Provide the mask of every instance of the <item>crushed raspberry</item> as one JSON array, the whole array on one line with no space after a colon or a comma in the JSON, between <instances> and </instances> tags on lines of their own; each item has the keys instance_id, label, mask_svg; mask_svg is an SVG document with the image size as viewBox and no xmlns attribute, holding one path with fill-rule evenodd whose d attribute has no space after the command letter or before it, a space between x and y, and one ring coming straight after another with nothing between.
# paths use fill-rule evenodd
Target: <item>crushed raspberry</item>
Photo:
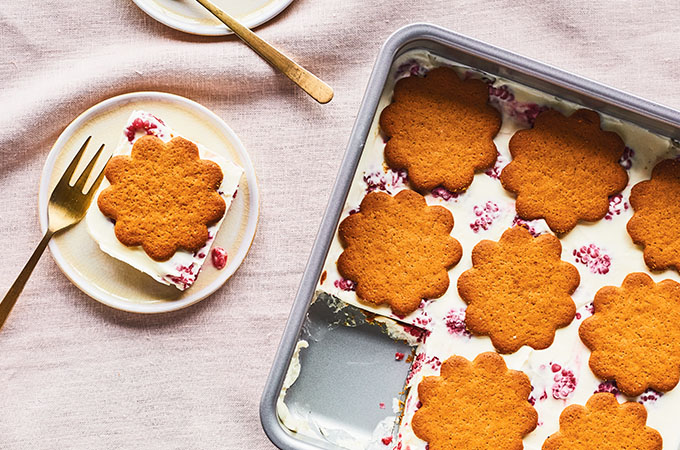
<instances>
[{"instance_id":1,"label":"crushed raspberry","mask_svg":"<svg viewBox=\"0 0 680 450\"><path fill-rule=\"evenodd\" d=\"M453 192L446 189L442 187L437 187L431 191L431 195L436 198L439 198L445 201L448 201L452 199L457 199L461 194L457 192Z\"/></svg>"},{"instance_id":2,"label":"crushed raspberry","mask_svg":"<svg viewBox=\"0 0 680 450\"><path fill-rule=\"evenodd\" d=\"M191 275L193 275L193 270L195 265L196 264L192 263L188 266L180 265L179 264L176 268L177 271L181 273L185 273Z\"/></svg>"},{"instance_id":3,"label":"crushed raspberry","mask_svg":"<svg viewBox=\"0 0 680 450\"><path fill-rule=\"evenodd\" d=\"M206 257L206 254L202 252L201 252L197 254L197 257L200 259L202 259Z\"/></svg>"},{"instance_id":4,"label":"crushed raspberry","mask_svg":"<svg viewBox=\"0 0 680 450\"><path fill-rule=\"evenodd\" d=\"M334 286L344 291L355 291L356 289L356 283L353 281L348 279L342 278L339 279L334 281Z\"/></svg>"},{"instance_id":5,"label":"crushed raspberry","mask_svg":"<svg viewBox=\"0 0 680 450\"><path fill-rule=\"evenodd\" d=\"M418 316L414 318L413 323L417 326L422 328L426 328L432 321L432 319L425 310L426 305L427 307L428 301L426 300L422 300L419 306L418 312L419 310ZM405 317L399 317L402 319Z\"/></svg>"},{"instance_id":6,"label":"crushed raspberry","mask_svg":"<svg viewBox=\"0 0 680 450\"><path fill-rule=\"evenodd\" d=\"M628 202L624 200L623 195L621 194L617 194L609 197L609 208L607 213L604 218L607 220L612 220L616 216L621 215L623 212L628 210L630 206Z\"/></svg>"},{"instance_id":7,"label":"crushed raspberry","mask_svg":"<svg viewBox=\"0 0 680 450\"><path fill-rule=\"evenodd\" d=\"M534 226L530 224L535 221L526 221L520 218L519 215L515 215L512 222L512 226L521 226L527 229L532 236L535 237L539 236L541 233L536 230Z\"/></svg>"},{"instance_id":8,"label":"crushed raspberry","mask_svg":"<svg viewBox=\"0 0 680 450\"><path fill-rule=\"evenodd\" d=\"M433 356L429 359L425 353L421 353L417 355L417 356L412 365L408 377L407 375L406 384L407 384L411 381L412 377L420 371L423 367L428 365L434 370L438 370L442 364L440 360L437 356Z\"/></svg>"},{"instance_id":9,"label":"crushed raspberry","mask_svg":"<svg viewBox=\"0 0 680 450\"><path fill-rule=\"evenodd\" d=\"M551 366L551 369L553 373L554 373L558 372L562 370L562 368L559 364L555 363L554 362Z\"/></svg>"},{"instance_id":10,"label":"crushed raspberry","mask_svg":"<svg viewBox=\"0 0 680 450\"><path fill-rule=\"evenodd\" d=\"M529 403L534 407L537 402L537 400L540 401L546 400L548 397L547 398L547 393L544 388L542 393L538 399L533 395L534 388L532 385L532 395L530 395L528 399Z\"/></svg>"},{"instance_id":11,"label":"crushed raspberry","mask_svg":"<svg viewBox=\"0 0 680 450\"><path fill-rule=\"evenodd\" d=\"M211 252L211 257L212 263L215 268L219 270L223 269L227 264L228 255L225 249L221 247L214 247Z\"/></svg>"},{"instance_id":12,"label":"crushed raspberry","mask_svg":"<svg viewBox=\"0 0 680 450\"><path fill-rule=\"evenodd\" d=\"M395 80L409 76L424 76L428 71L427 69L420 65L418 61L414 60L410 60L398 66L395 76Z\"/></svg>"},{"instance_id":13,"label":"crushed raspberry","mask_svg":"<svg viewBox=\"0 0 680 450\"><path fill-rule=\"evenodd\" d=\"M596 393L601 393L605 392L607 393L611 393L617 396L621 393L620 392L615 381L604 381L598 385L598 388L593 392Z\"/></svg>"},{"instance_id":14,"label":"crushed raspberry","mask_svg":"<svg viewBox=\"0 0 680 450\"><path fill-rule=\"evenodd\" d=\"M393 187L398 187L406 184L408 179L407 170L403 169L396 170L390 169L389 174L391 177L391 183Z\"/></svg>"},{"instance_id":15,"label":"crushed raspberry","mask_svg":"<svg viewBox=\"0 0 680 450\"><path fill-rule=\"evenodd\" d=\"M386 446L390 444L392 441L392 436L388 436L381 439L382 443Z\"/></svg>"},{"instance_id":16,"label":"crushed raspberry","mask_svg":"<svg viewBox=\"0 0 680 450\"><path fill-rule=\"evenodd\" d=\"M554 382L552 389L552 396L556 399L566 399L573 393L576 388L577 382L575 375L572 371L565 368L555 374L553 378ZM552 364L552 371L556 366L561 367L557 364Z\"/></svg>"},{"instance_id":17,"label":"crushed raspberry","mask_svg":"<svg viewBox=\"0 0 680 450\"><path fill-rule=\"evenodd\" d=\"M491 97L495 97L500 100L507 101L514 101L515 99L514 94L512 93L507 85L504 85L497 87L490 85L489 88L489 94Z\"/></svg>"},{"instance_id":18,"label":"crushed raspberry","mask_svg":"<svg viewBox=\"0 0 680 450\"><path fill-rule=\"evenodd\" d=\"M384 402L380 402L379 404L379 408L381 409L385 409L385 407L386 407Z\"/></svg>"},{"instance_id":19,"label":"crushed raspberry","mask_svg":"<svg viewBox=\"0 0 680 450\"><path fill-rule=\"evenodd\" d=\"M532 126L538 114L549 108L530 102L521 102L516 100L514 95L507 85L495 87L489 83L489 100L490 104L496 107L500 112L504 112L508 115L514 118L524 125Z\"/></svg>"},{"instance_id":20,"label":"crushed raspberry","mask_svg":"<svg viewBox=\"0 0 680 450\"><path fill-rule=\"evenodd\" d=\"M395 355L395 360L398 361L402 361L404 359L405 355L404 353L400 352L396 352Z\"/></svg>"},{"instance_id":21,"label":"crushed raspberry","mask_svg":"<svg viewBox=\"0 0 680 450\"><path fill-rule=\"evenodd\" d=\"M643 403L654 402L660 399L663 395L663 393L658 392L650 388L649 388L638 398L638 402L642 404Z\"/></svg>"},{"instance_id":22,"label":"crushed raspberry","mask_svg":"<svg viewBox=\"0 0 680 450\"><path fill-rule=\"evenodd\" d=\"M609 272L611 264L611 257L600 248L594 244L585 245L578 249L573 249L573 254L576 262L586 265L592 273L599 274L606 274Z\"/></svg>"},{"instance_id":23,"label":"crushed raspberry","mask_svg":"<svg viewBox=\"0 0 680 450\"><path fill-rule=\"evenodd\" d=\"M576 316L577 320L579 320L584 317L593 315L594 311L594 307L592 302L590 303L585 305L577 311ZM583 311L580 310L582 309Z\"/></svg>"},{"instance_id":24,"label":"crushed raspberry","mask_svg":"<svg viewBox=\"0 0 680 450\"><path fill-rule=\"evenodd\" d=\"M382 191L391 195L393 189L405 185L407 178L407 171L402 169L400 170L394 170L390 169L387 173L379 171L364 173L363 180L366 185L366 193L370 193L376 191Z\"/></svg>"},{"instance_id":25,"label":"crushed raspberry","mask_svg":"<svg viewBox=\"0 0 680 450\"><path fill-rule=\"evenodd\" d=\"M620 159L619 158L619 163L624 169L629 170L630 170L633 164L632 160L635 155L635 151L631 148L627 146L626 146L622 155Z\"/></svg>"},{"instance_id":26,"label":"crushed raspberry","mask_svg":"<svg viewBox=\"0 0 680 450\"><path fill-rule=\"evenodd\" d=\"M486 175L494 179L499 179L503 168L509 163L498 151L496 161L493 167L485 171Z\"/></svg>"},{"instance_id":27,"label":"crushed raspberry","mask_svg":"<svg viewBox=\"0 0 680 450\"><path fill-rule=\"evenodd\" d=\"M200 269L194 274L193 272L195 267L195 263L191 263L189 266L179 265L176 268L177 274L166 274L163 278L179 287L183 290L185 290L192 285L195 281L197 276Z\"/></svg>"},{"instance_id":28,"label":"crushed raspberry","mask_svg":"<svg viewBox=\"0 0 680 450\"><path fill-rule=\"evenodd\" d=\"M402 325L405 332L417 338L417 342L421 343L425 342L427 338L432 333L428 330L419 328L419 327L408 325Z\"/></svg>"},{"instance_id":29,"label":"crushed raspberry","mask_svg":"<svg viewBox=\"0 0 680 450\"><path fill-rule=\"evenodd\" d=\"M383 191L389 194L390 193L387 187L387 181L384 173L376 171L377 172L364 173L363 180L366 185L366 192L369 193L376 191Z\"/></svg>"},{"instance_id":30,"label":"crushed raspberry","mask_svg":"<svg viewBox=\"0 0 680 450\"><path fill-rule=\"evenodd\" d=\"M131 143L133 142L138 131L144 131L148 135L154 135L158 134L157 125L149 120L145 120L140 117L136 117L132 122L125 130L124 132L129 142Z\"/></svg>"},{"instance_id":31,"label":"crushed raspberry","mask_svg":"<svg viewBox=\"0 0 680 450\"><path fill-rule=\"evenodd\" d=\"M471 334L467 329L465 319L465 309L453 309L448 312L444 319L449 334L454 335L470 338Z\"/></svg>"},{"instance_id":32,"label":"crushed raspberry","mask_svg":"<svg viewBox=\"0 0 680 450\"><path fill-rule=\"evenodd\" d=\"M501 215L499 205L491 201L487 201L483 206L478 205L474 206L473 211L477 218L474 222L470 224L470 228L477 234L480 230L488 230L494 221L496 219Z\"/></svg>"}]
</instances>

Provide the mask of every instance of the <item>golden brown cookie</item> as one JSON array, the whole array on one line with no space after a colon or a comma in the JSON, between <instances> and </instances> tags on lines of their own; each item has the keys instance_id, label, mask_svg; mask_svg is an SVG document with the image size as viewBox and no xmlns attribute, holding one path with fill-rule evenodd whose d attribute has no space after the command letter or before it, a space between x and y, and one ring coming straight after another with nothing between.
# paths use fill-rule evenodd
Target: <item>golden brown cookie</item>
<instances>
[{"instance_id":1,"label":"golden brown cookie","mask_svg":"<svg viewBox=\"0 0 680 450\"><path fill-rule=\"evenodd\" d=\"M105 169L105 174L111 186L102 191L98 199L98 205L102 213L115 221L115 234L119 241L127 246L141 246L150 257L158 261L168 260L179 248L195 252L204 245L210 236L207 227L217 222L223 217L226 207L225 202L217 192L223 177L221 169L215 162L200 159L197 145L179 136L166 143L154 136L144 136L135 142L130 156L117 156L112 158Z\"/></svg>"},{"instance_id":2,"label":"golden brown cookie","mask_svg":"<svg viewBox=\"0 0 680 450\"><path fill-rule=\"evenodd\" d=\"M509 147L513 159L501 172L500 180L505 189L517 195L516 207L518 215L525 220L545 219L549 227L556 233L570 232L579 220L596 221L605 217L609 207L608 197L624 189L628 181L627 171L618 163L626 146L616 133L603 131L600 127L600 117L595 111L580 109L567 118L555 110L548 110L538 114L533 128L516 132L510 140Z\"/></svg>"},{"instance_id":3,"label":"golden brown cookie","mask_svg":"<svg viewBox=\"0 0 680 450\"><path fill-rule=\"evenodd\" d=\"M562 247L558 238L547 233L534 238L526 228L518 226L505 231L498 242L483 240L474 247L472 254L473 267L462 274L458 280L458 290L461 297L468 305L466 312L466 326L473 334L489 336L497 350L502 353L513 353L524 345L537 349L545 349L553 343L556 329L569 325L577 312L571 296L581 281L578 270L572 265L560 259Z\"/></svg>"},{"instance_id":4,"label":"golden brown cookie","mask_svg":"<svg viewBox=\"0 0 680 450\"><path fill-rule=\"evenodd\" d=\"M417 190L424 191L440 186L454 192L465 190L472 182L475 171L482 171L492 167L498 155L493 139L502 125L500 113L489 105L488 87L483 81L476 79L461 80L453 69L441 67L432 70L424 77L411 76L397 81L394 91L393 103L385 108L380 117L380 128L389 139L385 148L385 159L388 165L395 169L407 169L410 182Z\"/></svg>"},{"instance_id":5,"label":"golden brown cookie","mask_svg":"<svg viewBox=\"0 0 680 450\"><path fill-rule=\"evenodd\" d=\"M680 284L670 279L655 283L648 274L634 273L627 276L620 288L611 286L600 288L594 299L594 315L584 321L579 328L580 338L592 352L589 362L591 369L596 376L606 380L615 380L620 391L629 396L638 396L649 388L662 392L672 390L680 379Z\"/></svg>"},{"instance_id":6,"label":"golden brown cookie","mask_svg":"<svg viewBox=\"0 0 680 450\"><path fill-rule=\"evenodd\" d=\"M460 244L450 234L454 223L452 213L442 206L428 206L421 195L411 190L403 190L393 197L380 191L367 194L360 205L360 211L344 219L339 226L339 236L345 247L337 263L340 275L357 283L356 292L361 300L377 305L389 304L395 314L406 315L416 310L424 298L430 299L442 296L449 286L448 270L460 260L462 252Z\"/></svg>"},{"instance_id":7,"label":"golden brown cookie","mask_svg":"<svg viewBox=\"0 0 680 450\"><path fill-rule=\"evenodd\" d=\"M630 202L635 212L627 225L628 232L635 243L644 246L644 261L651 270L660 270L672 268L680 272L680 160L664 160L654 167L651 180L644 181L637 184L631 190Z\"/></svg>"},{"instance_id":8,"label":"golden brown cookie","mask_svg":"<svg viewBox=\"0 0 680 450\"><path fill-rule=\"evenodd\" d=\"M502 357L493 351L479 354L472 362L460 356L452 356L442 364L440 376L425 377L418 386L419 399L422 404L413 417L412 425L415 435L428 442L430 450L486 450L490 449L519 450L523 448L523 438L537 427L538 414L528 400L532 388L528 377L521 371L508 370Z\"/></svg>"},{"instance_id":9,"label":"golden brown cookie","mask_svg":"<svg viewBox=\"0 0 680 450\"><path fill-rule=\"evenodd\" d=\"M559 431L547 438L541 450L661 450L663 445L662 436L655 430L646 426L647 412L644 406L635 402L628 402L619 404L614 394L608 393L597 393L588 400L585 407L580 405L571 405L562 412L559 419L560 427Z\"/></svg>"}]
</instances>

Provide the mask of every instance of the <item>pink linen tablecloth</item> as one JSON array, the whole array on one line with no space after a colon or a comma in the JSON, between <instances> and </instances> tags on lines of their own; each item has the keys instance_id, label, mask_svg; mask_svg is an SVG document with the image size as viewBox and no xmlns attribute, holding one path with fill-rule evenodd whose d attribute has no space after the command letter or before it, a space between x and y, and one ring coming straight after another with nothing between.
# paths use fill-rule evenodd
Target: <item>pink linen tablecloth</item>
<instances>
[{"instance_id":1,"label":"pink linen tablecloth","mask_svg":"<svg viewBox=\"0 0 680 450\"><path fill-rule=\"evenodd\" d=\"M48 254L43 257L0 337L0 449L263 449L272 447L261 430L258 415L259 398L378 49L393 30L415 21L431 22L680 109L680 3L675 0L643 1L419 0L296 0L284 13L258 31L333 86L337 96L328 106L318 105L234 38L205 38L182 34L153 21L128 0L1 0L0 5L0 241L1 254L0 291L3 295L39 240L36 200L39 178L47 152L63 128L83 110L108 97L135 90L162 90L186 96L212 109L234 129L249 150L259 177L262 204L260 225L252 250L238 273L212 297L189 309L165 315L139 316L111 310L86 297L64 277Z\"/></svg>"}]
</instances>

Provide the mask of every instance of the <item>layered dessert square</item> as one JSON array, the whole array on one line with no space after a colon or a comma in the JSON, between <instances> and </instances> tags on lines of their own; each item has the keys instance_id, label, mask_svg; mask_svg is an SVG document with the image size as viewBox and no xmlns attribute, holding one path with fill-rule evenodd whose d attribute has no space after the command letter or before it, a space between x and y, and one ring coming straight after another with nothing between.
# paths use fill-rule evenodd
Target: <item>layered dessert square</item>
<instances>
[{"instance_id":1,"label":"layered dessert square","mask_svg":"<svg viewBox=\"0 0 680 450\"><path fill-rule=\"evenodd\" d=\"M199 143L187 140L178 135L163 120L148 112L133 111L121 133L120 143L114 152L113 157L133 155L133 147L142 155L142 144L149 148L144 158L140 158L152 172L156 164L159 171L176 172L177 166L168 161L151 161L156 155L151 153L154 146L175 145L181 144L189 150L198 148L198 157L194 162L203 165L212 171L214 192L205 202L206 208L212 208L212 218L208 215L204 225L194 229L182 227L187 220L202 214L200 208L205 203L195 204L201 199L184 196L189 199L181 202L171 211L150 210L148 221L138 217L136 228L128 223L116 225L117 220L123 220L123 216L116 216L115 211L125 210L134 211L134 205L130 205L129 195L114 199L106 208L102 204L102 193L109 188L105 195L111 193L111 178L129 176L129 167L120 166L118 172L123 175L112 175L111 162L107 168L107 179L102 184L86 216L88 231L102 251L148 275L160 283L173 286L182 291L188 289L196 280L206 259L211 255L211 247L237 193L243 169L231 161ZM174 190L172 195L176 195L180 187L159 181L157 176L150 175L150 181L160 190L167 191ZM184 175L178 173L180 186L195 187L196 183L188 179L195 174L191 168L187 168ZM214 253L219 266L224 258L222 249L214 248ZM159 221L170 233L153 232ZM144 231L154 239L139 240ZM188 235L170 239L172 235L183 232ZM181 148L174 151L180 155L188 150ZM158 196L169 195L168 192L158 192ZM197 180L201 181L206 177L198 176ZM154 205L153 200L146 205ZM176 241L180 244L169 245ZM220 182L219 169L222 175Z\"/></svg>"}]
</instances>

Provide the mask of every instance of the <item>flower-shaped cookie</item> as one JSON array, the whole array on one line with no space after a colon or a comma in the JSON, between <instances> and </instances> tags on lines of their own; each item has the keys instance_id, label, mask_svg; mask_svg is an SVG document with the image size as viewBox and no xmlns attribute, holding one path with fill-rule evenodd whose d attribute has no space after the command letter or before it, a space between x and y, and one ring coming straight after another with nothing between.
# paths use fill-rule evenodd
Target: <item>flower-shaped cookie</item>
<instances>
[{"instance_id":1,"label":"flower-shaped cookie","mask_svg":"<svg viewBox=\"0 0 680 450\"><path fill-rule=\"evenodd\" d=\"M635 212L633 216L627 225L628 232L635 243L644 246L644 259L648 267L653 270L659 270L673 268L680 273L680 160L664 160L654 167L651 180L644 181L637 184L631 190L630 202Z\"/></svg>"},{"instance_id":2,"label":"flower-shaped cookie","mask_svg":"<svg viewBox=\"0 0 680 450\"><path fill-rule=\"evenodd\" d=\"M418 386L418 395L422 406L415 414L412 422L413 430L418 437L428 442L430 450L486 450L490 449L519 450L523 448L523 438L537 427L538 414L528 400L532 388L528 377L522 372L508 369L502 357L494 352L486 352L477 356L473 362L459 356L452 356L442 364L440 376L425 377Z\"/></svg>"},{"instance_id":3,"label":"flower-shaped cookie","mask_svg":"<svg viewBox=\"0 0 680 450\"><path fill-rule=\"evenodd\" d=\"M385 159L388 165L395 169L407 169L410 182L417 189L423 191L442 186L450 191L463 191L472 183L474 172L489 169L497 159L497 150L492 140L499 130L501 123L500 114L489 103L488 85L478 79L461 80L452 69L442 67L431 70L424 78L413 76L398 80L394 90L393 103L385 108L380 117L380 127L389 140L385 148Z\"/></svg>"},{"instance_id":4,"label":"flower-shaped cookie","mask_svg":"<svg viewBox=\"0 0 680 450\"><path fill-rule=\"evenodd\" d=\"M358 297L371 304L389 304L395 314L406 315L416 310L424 298L437 298L444 294L449 285L448 270L460 260L462 252L460 244L450 234L454 223L452 214L442 206L428 206L422 196L411 190L403 190L393 197L381 192L370 193L362 201L359 213L353 214L343 220L339 227L339 236L346 248L337 261L338 270L342 276L355 282Z\"/></svg>"},{"instance_id":5,"label":"flower-shaped cookie","mask_svg":"<svg viewBox=\"0 0 680 450\"><path fill-rule=\"evenodd\" d=\"M561 260L561 243L555 236L546 233L535 238L525 227L517 226L505 231L498 242L483 240L475 246L472 253L473 267L462 274L458 280L459 293L468 306L466 312L466 326L473 334L488 335L500 353L513 353L525 344L535 349L545 349L553 343L556 329L566 326L573 320L576 312L575 305L570 295L575 291L580 281L578 270L570 264Z\"/></svg>"},{"instance_id":6,"label":"flower-shaped cookie","mask_svg":"<svg viewBox=\"0 0 680 450\"><path fill-rule=\"evenodd\" d=\"M615 396L610 393L598 393L590 397L585 406L575 404L566 408L559 417L560 431L550 436L544 443L541 450L662 450L662 436L655 430L646 426L647 412L644 406L638 403L630 402L619 404Z\"/></svg>"},{"instance_id":7,"label":"flower-shaped cookie","mask_svg":"<svg viewBox=\"0 0 680 450\"><path fill-rule=\"evenodd\" d=\"M509 147L513 159L503 170L500 177L503 187L517 195L516 207L518 215L525 220L544 218L551 229L558 234L570 231L579 220L594 221L602 219L608 211L610 196L624 189L628 181L627 172L618 162L624 151L625 145L617 133L602 131L599 116L595 111L580 109L567 118L553 109L538 114L533 128L516 132L510 140Z\"/></svg>"},{"instance_id":8,"label":"flower-shaped cookie","mask_svg":"<svg viewBox=\"0 0 680 450\"><path fill-rule=\"evenodd\" d=\"M634 273L627 276L620 288L611 286L600 288L594 299L594 315L584 321L579 328L580 338L592 352L589 362L591 369L596 376L606 380L615 380L620 391L629 396L638 396L649 388L662 392L672 390L680 380L680 284L669 279L656 283L646 273Z\"/></svg>"},{"instance_id":9,"label":"flower-shaped cookie","mask_svg":"<svg viewBox=\"0 0 680 450\"><path fill-rule=\"evenodd\" d=\"M115 221L115 235L122 244L129 246L141 246L150 257L158 261L168 260L179 248L194 252L202 247L209 238L207 226L214 224L223 217L226 207L225 202L217 192L223 177L221 169L215 162L200 159L197 145L179 136L166 143L154 136L144 136L135 142L130 156L117 156L111 159L104 172L111 186L102 191L98 199L98 205L102 213Z\"/></svg>"}]
</instances>

